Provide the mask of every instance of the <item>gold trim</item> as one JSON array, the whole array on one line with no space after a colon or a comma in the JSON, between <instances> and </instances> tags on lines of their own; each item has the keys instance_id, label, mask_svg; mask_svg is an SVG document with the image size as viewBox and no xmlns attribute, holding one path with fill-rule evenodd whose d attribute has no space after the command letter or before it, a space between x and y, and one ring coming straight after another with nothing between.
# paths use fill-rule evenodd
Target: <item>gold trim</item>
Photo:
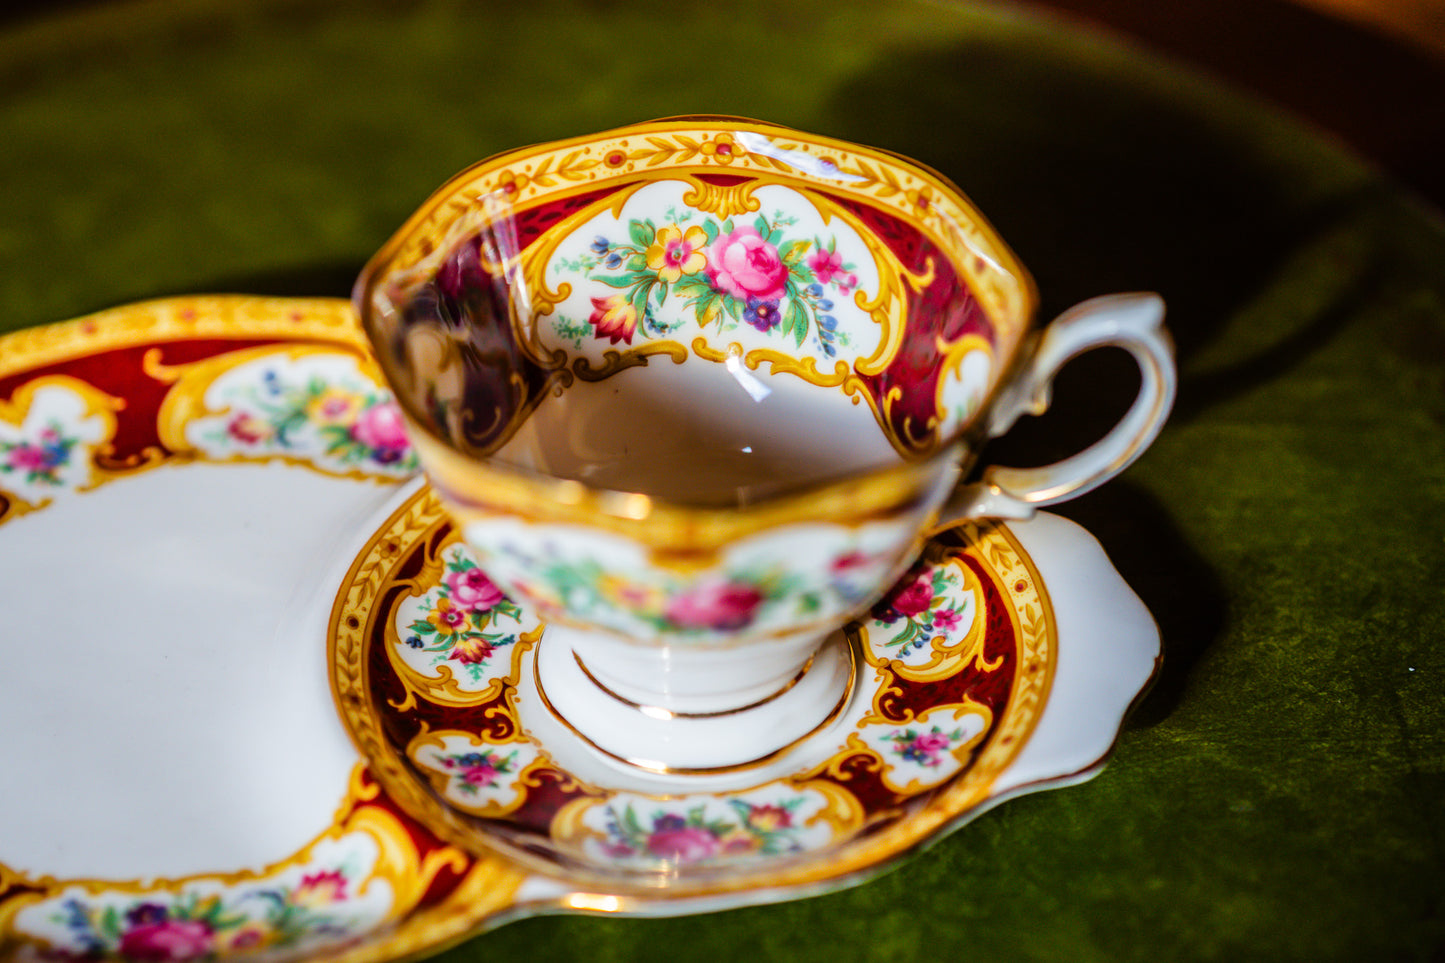
<instances>
[{"instance_id":1,"label":"gold trim","mask_svg":"<svg viewBox=\"0 0 1445 963\"><path fill-rule=\"evenodd\" d=\"M953 261L999 329L1006 356L1020 340L1038 302L1032 281L1021 263L971 201L953 183L927 167L880 150L745 118L669 118L506 152L466 168L437 190L378 251L361 274L361 302L369 304L379 277L414 268L437 253L436 238L447 236L450 225L469 216L482 198L504 198L510 207L521 209L595 190L599 182L628 183L666 164L669 175L707 173L768 174L779 182L863 200L886 209L920 231ZM831 167L833 173L799 177L797 162L806 159L809 164ZM756 136L766 140L767 151L750 151L742 141Z\"/></svg>"},{"instance_id":2,"label":"gold trim","mask_svg":"<svg viewBox=\"0 0 1445 963\"><path fill-rule=\"evenodd\" d=\"M369 350L349 301L330 298L298 299L219 295L206 295L153 300L117 307L72 320L0 335L0 378L81 357L144 344L201 339L254 340L272 338L288 341L322 340L349 346L364 353Z\"/></svg>"},{"instance_id":3,"label":"gold trim","mask_svg":"<svg viewBox=\"0 0 1445 963\"><path fill-rule=\"evenodd\" d=\"M855 644L845 637L845 643L849 656L849 673L844 692L825 718L807 732L773 751L745 762L712 767L686 767L670 766L653 760L635 759L608 750L578 729L554 706L542 685L537 659L533 661L533 679L536 692L544 707L557 722L596 752L622 763L651 773L686 776L701 775L718 775L755 769L779 757L828 726L840 716L851 700L858 681L858 657ZM602 689L606 694L618 698L610 690Z\"/></svg>"},{"instance_id":4,"label":"gold trim","mask_svg":"<svg viewBox=\"0 0 1445 963\"><path fill-rule=\"evenodd\" d=\"M823 805L801 825L805 828L825 824L831 836L829 845L837 845L838 841L854 836L865 824L865 812L855 796L847 790L828 780L797 781L788 779L778 779L760 785L738 790L701 793L715 799L736 798L775 786L796 793L815 793L823 798ZM549 836L557 846L573 853L581 853L589 840L602 840L606 837L586 824L586 816L598 807L612 804L616 797L601 799L584 797L572 801L560 808L549 825ZM682 794L660 797L634 792L618 792L624 799L666 802L691 798L695 794ZM650 876L647 869L640 867L633 873ZM728 869L725 865L714 869Z\"/></svg>"},{"instance_id":5,"label":"gold trim","mask_svg":"<svg viewBox=\"0 0 1445 963\"><path fill-rule=\"evenodd\" d=\"M421 598L429 590L428 583L438 581L444 569L444 553L452 547L465 544L454 529L432 549L427 550L421 569L413 578L391 582L392 586L408 589L405 593L398 593L382 614L383 640L388 661L407 691L406 698L391 706L399 712L415 706L418 696L436 704L459 708L484 704L518 681L525 652L541 638L543 627L540 623L531 629L517 632L517 641L513 644L507 672L491 681L484 690L465 690L449 665L436 664L437 675L428 675L409 664L402 656L400 647L404 645L396 628L396 613L405 600ZM428 535L445 522L441 519L430 526Z\"/></svg>"},{"instance_id":6,"label":"gold trim","mask_svg":"<svg viewBox=\"0 0 1445 963\"><path fill-rule=\"evenodd\" d=\"M602 683L587 667L579 655L574 652L573 656L582 673L595 687L614 700L651 718L669 719L674 718L690 719L717 718L729 716L760 707L782 696L796 686L812 668L817 654L811 655L795 676L774 692L746 705L729 709L706 712L688 712L674 711L658 706L646 705L626 698Z\"/></svg>"},{"instance_id":7,"label":"gold trim","mask_svg":"<svg viewBox=\"0 0 1445 963\"><path fill-rule=\"evenodd\" d=\"M963 450L947 449L922 462L897 462L863 477L845 479L735 507L701 507L677 505L636 493L591 489L578 482L511 468L502 468L466 456L450 448L408 417L407 422L412 443L433 484L445 495L450 512L464 525L465 519L502 514L562 524L580 523L637 540L660 552L675 554L711 553L755 533L788 524L824 521L833 524L862 523L913 510L962 470ZM920 529L931 524L932 514L920 521Z\"/></svg>"}]
</instances>

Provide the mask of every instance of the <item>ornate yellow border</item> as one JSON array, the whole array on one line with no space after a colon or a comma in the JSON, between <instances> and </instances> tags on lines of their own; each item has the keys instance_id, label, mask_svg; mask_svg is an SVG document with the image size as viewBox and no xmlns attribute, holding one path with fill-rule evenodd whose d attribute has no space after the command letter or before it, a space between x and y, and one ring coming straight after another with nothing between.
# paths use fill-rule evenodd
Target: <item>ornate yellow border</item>
<instances>
[{"instance_id":1,"label":"ornate yellow border","mask_svg":"<svg viewBox=\"0 0 1445 963\"><path fill-rule=\"evenodd\" d=\"M143 344L202 338L247 339L323 340L352 347L365 354L369 350L349 301L332 298L298 299L224 295L199 295L140 302L103 311L72 320L0 335L0 378L85 356Z\"/></svg>"},{"instance_id":2,"label":"ornate yellow border","mask_svg":"<svg viewBox=\"0 0 1445 963\"><path fill-rule=\"evenodd\" d=\"M1002 355L1009 356L1030 322L1038 300L1031 277L979 210L959 189L936 171L888 152L744 118L692 117L664 119L511 151L483 161L458 174L432 195L373 258L363 273L364 299L370 300L373 284L381 275L430 268L429 260L442 258L458 224L470 224L481 199L523 210L545 201L554 201L595 190L599 183L624 183L665 166L668 174L729 173L766 174L777 182L803 188L820 188L881 207L918 229L944 252L959 251L953 261L1001 332Z\"/></svg>"}]
</instances>

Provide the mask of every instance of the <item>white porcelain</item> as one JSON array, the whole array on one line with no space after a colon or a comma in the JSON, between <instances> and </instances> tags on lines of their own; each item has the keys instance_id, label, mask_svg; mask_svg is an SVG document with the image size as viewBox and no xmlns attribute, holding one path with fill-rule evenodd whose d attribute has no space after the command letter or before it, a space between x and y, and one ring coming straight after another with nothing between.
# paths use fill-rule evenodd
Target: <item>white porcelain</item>
<instances>
[{"instance_id":1,"label":"white porcelain","mask_svg":"<svg viewBox=\"0 0 1445 963\"><path fill-rule=\"evenodd\" d=\"M1118 295L1086 301L1040 332L1033 329L1034 292L1027 272L969 201L935 173L892 154L749 120L681 117L514 151L473 166L439 189L376 255L358 280L354 302L398 398L422 464L490 579L560 627L539 668L541 685L559 711L595 745L644 769L701 770L745 764L771 755L833 718L853 679L834 635L842 623L869 605L909 566L930 527L975 517L1022 517L1106 481L1139 456L1159 431L1174 397L1173 357L1157 295ZM1106 345L1129 351L1141 368L1141 389L1127 416L1101 442L1055 465L1032 469L987 468L978 483L957 490L983 441L1047 406L1052 377L1077 353Z\"/></svg>"}]
</instances>

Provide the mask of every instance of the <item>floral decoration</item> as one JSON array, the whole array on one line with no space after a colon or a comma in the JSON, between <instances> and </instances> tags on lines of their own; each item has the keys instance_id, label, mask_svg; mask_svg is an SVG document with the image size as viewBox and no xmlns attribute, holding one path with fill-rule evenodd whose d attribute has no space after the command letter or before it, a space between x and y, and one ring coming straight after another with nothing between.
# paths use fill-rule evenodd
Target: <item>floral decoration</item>
<instances>
[{"instance_id":1,"label":"floral decoration","mask_svg":"<svg viewBox=\"0 0 1445 963\"><path fill-rule=\"evenodd\" d=\"M901 759L928 768L937 768L943 763L945 753L964 740L966 734L960 726L949 733L935 724L925 732L911 727L895 730L886 738L892 745L892 753Z\"/></svg>"},{"instance_id":2,"label":"floral decoration","mask_svg":"<svg viewBox=\"0 0 1445 963\"><path fill-rule=\"evenodd\" d=\"M354 877L346 866L340 865L304 873L294 885L274 880L252 887L240 887L209 893L186 891L174 896L148 893L125 902L89 900L74 896L65 899L50 919L67 933L69 943L53 953L59 959L123 959L131 961L172 961L213 960L227 955L302 947L308 943L340 939L362 931L376 910L352 906L357 900Z\"/></svg>"},{"instance_id":3,"label":"floral decoration","mask_svg":"<svg viewBox=\"0 0 1445 963\"><path fill-rule=\"evenodd\" d=\"M218 452L254 457L284 455L317 459L318 465L403 478L417 470L417 462L406 435L400 410L387 390L355 372L354 363L340 358L299 362L281 357L243 366L218 379L212 402L225 406L225 414L216 419L202 419L201 441Z\"/></svg>"},{"instance_id":4,"label":"floral decoration","mask_svg":"<svg viewBox=\"0 0 1445 963\"><path fill-rule=\"evenodd\" d=\"M614 804L606 808L606 838L602 850L612 858L654 860L693 864L753 854L774 855L801 852L804 847L799 835L803 823L795 814L805 798L797 797L759 804L742 799L729 799L727 814L710 815L706 805L696 805L680 811L662 808L640 818L632 802L619 809Z\"/></svg>"},{"instance_id":5,"label":"floral decoration","mask_svg":"<svg viewBox=\"0 0 1445 963\"><path fill-rule=\"evenodd\" d=\"M63 483L62 471L69 463L79 439L65 432L65 426L52 418L33 439L0 440L0 478L9 475L23 480L23 484L60 487Z\"/></svg>"},{"instance_id":6,"label":"floral decoration","mask_svg":"<svg viewBox=\"0 0 1445 963\"><path fill-rule=\"evenodd\" d=\"M438 754L435 761L455 776L452 783L453 790L467 796L474 796L485 790L498 787L501 776L514 774L517 763L517 751L504 756L493 750L454 753Z\"/></svg>"},{"instance_id":7,"label":"floral decoration","mask_svg":"<svg viewBox=\"0 0 1445 963\"><path fill-rule=\"evenodd\" d=\"M686 635L736 631L748 628L761 620L771 607L791 599L804 613L818 610L823 603L818 592L800 590L800 577L778 566L717 571L697 579L655 581L632 578L591 557L537 559L515 545L504 551L537 576L516 586L544 609L565 609L576 618L594 620L599 623Z\"/></svg>"},{"instance_id":8,"label":"floral decoration","mask_svg":"<svg viewBox=\"0 0 1445 963\"><path fill-rule=\"evenodd\" d=\"M705 216L690 224L696 212L669 210L669 219L660 225L650 218L628 220L625 239L598 234L581 257L556 265L559 269L577 273L621 293L591 297L592 310L585 325L561 318L555 330L579 347L584 336L631 345L639 330L648 338L668 337L692 318L701 329L715 324L720 333L745 324L761 332L790 340L799 348L810 342L829 358L851 342L847 333L839 328L834 299L849 297L858 286L856 269L837 249L837 238L790 236L788 229L797 221L781 210L745 223ZM670 297L680 304L680 319L664 322L661 309Z\"/></svg>"},{"instance_id":9,"label":"floral decoration","mask_svg":"<svg viewBox=\"0 0 1445 963\"><path fill-rule=\"evenodd\" d=\"M438 584L401 612L404 634L402 640L408 648L432 655L431 664L456 663L473 683L482 681L494 654L499 650L517 643L522 626L522 611L493 584L464 547L454 544L444 555L444 574ZM498 628L503 620L514 624L508 631Z\"/></svg>"},{"instance_id":10,"label":"floral decoration","mask_svg":"<svg viewBox=\"0 0 1445 963\"><path fill-rule=\"evenodd\" d=\"M947 635L970 625L972 621L971 608L954 599L949 590L959 587L959 574L953 566L940 565L928 567L915 567L875 604L871 613L873 620L898 629L883 645L894 650L901 657L919 649L937 635Z\"/></svg>"}]
</instances>

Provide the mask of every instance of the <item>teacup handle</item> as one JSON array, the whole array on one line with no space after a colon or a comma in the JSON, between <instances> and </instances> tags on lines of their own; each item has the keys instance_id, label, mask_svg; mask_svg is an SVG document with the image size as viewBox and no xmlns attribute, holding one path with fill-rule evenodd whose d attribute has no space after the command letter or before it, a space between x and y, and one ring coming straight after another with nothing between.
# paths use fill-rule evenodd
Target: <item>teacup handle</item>
<instances>
[{"instance_id":1,"label":"teacup handle","mask_svg":"<svg viewBox=\"0 0 1445 963\"><path fill-rule=\"evenodd\" d=\"M1163 326L1164 303L1156 293L1105 295L1084 302L1063 313L1043 332L1021 372L996 401L987 427L990 438L1006 433L1022 413L1042 414L1049 405L1053 379L1066 363L1083 352L1100 347L1119 347L1131 353L1141 372L1141 388L1128 412L1110 432L1091 446L1064 460L1035 468L988 467L978 482L959 488L942 512L941 524L973 517L1028 519L1040 507L1063 501L1091 490L1124 470L1154 441L1169 414L1177 388L1172 341Z\"/></svg>"}]
</instances>

